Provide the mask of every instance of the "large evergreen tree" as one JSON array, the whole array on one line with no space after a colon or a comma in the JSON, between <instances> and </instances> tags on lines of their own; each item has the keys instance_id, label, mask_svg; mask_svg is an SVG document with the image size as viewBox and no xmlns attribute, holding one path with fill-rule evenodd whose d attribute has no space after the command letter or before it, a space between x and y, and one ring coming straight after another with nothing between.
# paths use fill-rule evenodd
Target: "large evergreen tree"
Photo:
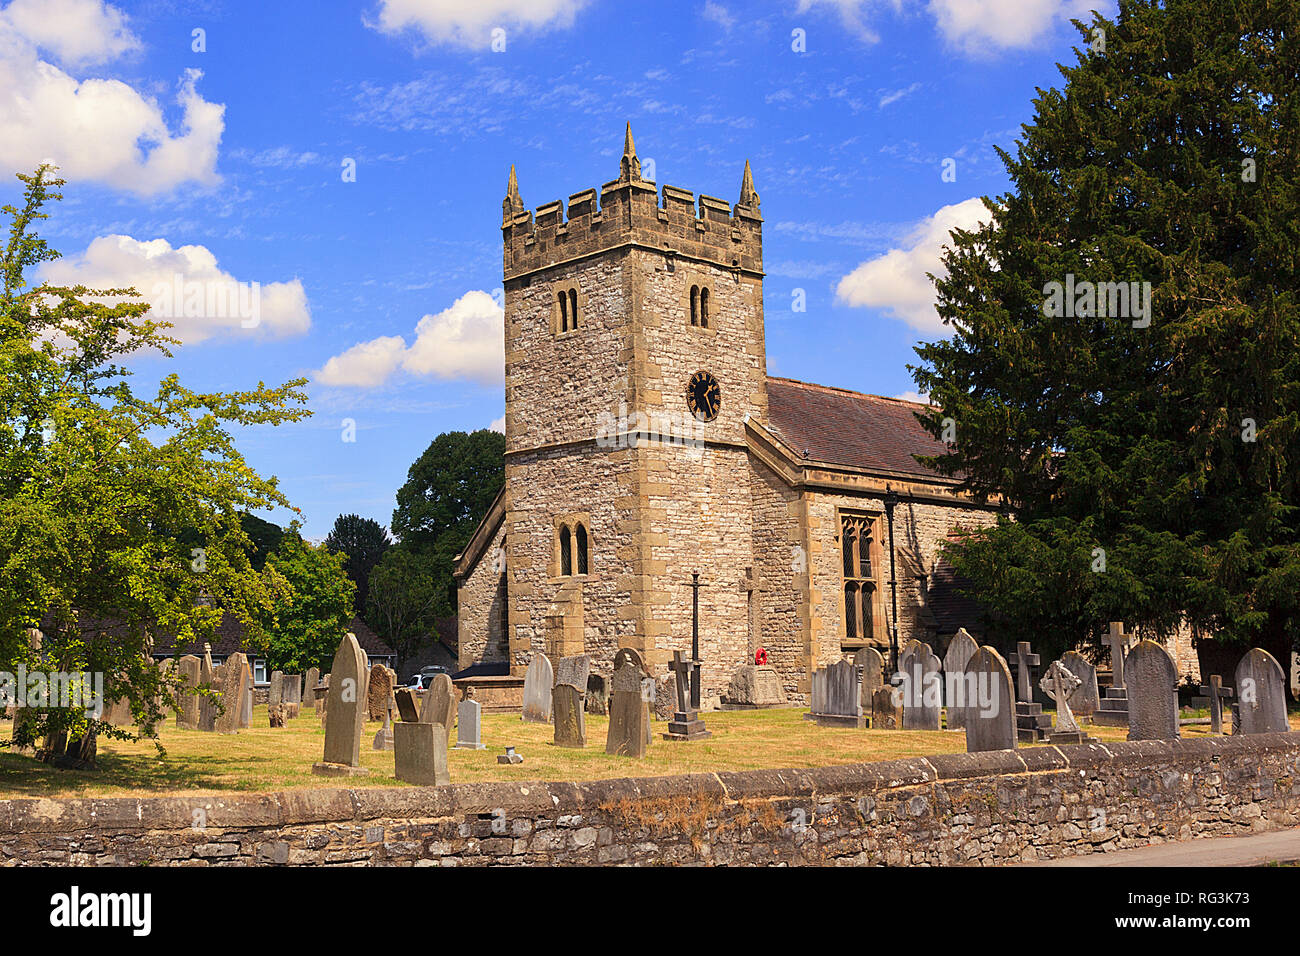
<instances>
[{"instance_id":1,"label":"large evergreen tree","mask_svg":"<svg viewBox=\"0 0 1300 956\"><path fill-rule=\"evenodd\" d=\"M341 552L345 557L344 568L356 587L355 607L359 615L367 614L369 579L372 571L392 544L386 529L375 520L353 514L339 515L324 543L329 550Z\"/></svg>"},{"instance_id":2,"label":"large evergreen tree","mask_svg":"<svg viewBox=\"0 0 1300 956\"><path fill-rule=\"evenodd\" d=\"M938 286L940 315L954 330L951 338L918 348L917 383L940 408L925 420L935 437L956 439L934 463L980 497L1003 500L1012 519L960 540L949 553L1010 636L1084 640L1113 618L1168 633L1183 615L1224 641L1263 645L1284 661L1296 635L1300 579L1300 304L1297 300L1300 241L1300 6L1285 0L1120 0L1118 20L1076 24L1084 41L1061 89L1041 90L1014 156L1002 151L1013 188L987 205L993 221L983 229L955 233ZM1050 283L1082 282L1151 282L1150 316L1104 314L1080 297L1072 318L1058 314Z\"/></svg>"}]
</instances>

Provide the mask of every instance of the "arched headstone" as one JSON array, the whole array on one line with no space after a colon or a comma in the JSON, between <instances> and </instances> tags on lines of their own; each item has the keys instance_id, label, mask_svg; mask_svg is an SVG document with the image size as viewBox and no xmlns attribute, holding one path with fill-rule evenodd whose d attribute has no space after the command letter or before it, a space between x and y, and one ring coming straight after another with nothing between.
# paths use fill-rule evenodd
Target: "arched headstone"
<instances>
[{"instance_id":1,"label":"arched headstone","mask_svg":"<svg viewBox=\"0 0 1300 956\"><path fill-rule=\"evenodd\" d=\"M899 669L903 679L901 687L903 704L902 730L939 730L942 693L941 663L928 644L911 640L900 660Z\"/></svg>"},{"instance_id":2,"label":"arched headstone","mask_svg":"<svg viewBox=\"0 0 1300 956\"><path fill-rule=\"evenodd\" d=\"M532 722L550 723L552 710L552 690L554 682L554 671L549 659L543 652L535 654L526 671L523 690L522 720Z\"/></svg>"},{"instance_id":3,"label":"arched headstone","mask_svg":"<svg viewBox=\"0 0 1300 956\"><path fill-rule=\"evenodd\" d=\"M1285 675L1278 661L1269 652L1255 647L1242 657L1235 670L1235 686L1238 721L1235 733L1240 734L1280 733L1289 731L1285 693Z\"/></svg>"},{"instance_id":4,"label":"arched headstone","mask_svg":"<svg viewBox=\"0 0 1300 956\"><path fill-rule=\"evenodd\" d=\"M313 766L313 773L329 776L368 773L360 765L360 743L366 716L366 657L353 633L348 633L342 640L333 660L325 720L325 739L323 760Z\"/></svg>"},{"instance_id":5,"label":"arched headstone","mask_svg":"<svg viewBox=\"0 0 1300 956\"><path fill-rule=\"evenodd\" d=\"M1148 639L1140 642L1129 651L1124 661L1124 679L1128 695L1129 713L1129 740L1171 740L1180 737L1176 688L1178 680L1177 671L1173 660L1161 645Z\"/></svg>"},{"instance_id":6,"label":"arched headstone","mask_svg":"<svg viewBox=\"0 0 1300 956\"><path fill-rule=\"evenodd\" d=\"M885 686L884 677L884 659L878 650L872 647L866 647L858 650L855 655L855 663L861 669L860 701L863 714L872 713L872 701L875 693Z\"/></svg>"},{"instance_id":7,"label":"arched headstone","mask_svg":"<svg viewBox=\"0 0 1300 956\"><path fill-rule=\"evenodd\" d=\"M1082 682L1080 687L1069 700L1069 706L1077 717L1090 718L1100 707L1100 695L1096 667L1077 651L1069 650L1061 658L1062 664Z\"/></svg>"},{"instance_id":8,"label":"arched headstone","mask_svg":"<svg viewBox=\"0 0 1300 956\"><path fill-rule=\"evenodd\" d=\"M978 652L979 646L972 636L962 627L950 642L943 659L947 729L963 729L966 725L966 712L969 706L978 700L968 676L969 662Z\"/></svg>"},{"instance_id":9,"label":"arched headstone","mask_svg":"<svg viewBox=\"0 0 1300 956\"><path fill-rule=\"evenodd\" d=\"M1017 745L1017 732L1015 706L1015 694L1009 667L1000 654L991 646L983 646L969 662L969 670L975 674L979 693L979 702L967 712L966 739L968 752L1015 749Z\"/></svg>"}]
</instances>

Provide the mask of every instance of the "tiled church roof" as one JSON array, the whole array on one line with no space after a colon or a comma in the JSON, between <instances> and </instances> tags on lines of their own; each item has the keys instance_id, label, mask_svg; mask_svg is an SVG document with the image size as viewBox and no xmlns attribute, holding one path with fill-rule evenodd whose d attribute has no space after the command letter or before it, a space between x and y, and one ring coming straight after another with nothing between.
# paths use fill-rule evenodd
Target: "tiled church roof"
<instances>
[{"instance_id":1,"label":"tiled church roof","mask_svg":"<svg viewBox=\"0 0 1300 956\"><path fill-rule=\"evenodd\" d=\"M920 464L911 456L943 454L945 446L922 428L914 415L928 406L908 401L870 395L782 378L768 377L769 423L798 456L823 463L863 469L936 477L934 472Z\"/></svg>"}]
</instances>

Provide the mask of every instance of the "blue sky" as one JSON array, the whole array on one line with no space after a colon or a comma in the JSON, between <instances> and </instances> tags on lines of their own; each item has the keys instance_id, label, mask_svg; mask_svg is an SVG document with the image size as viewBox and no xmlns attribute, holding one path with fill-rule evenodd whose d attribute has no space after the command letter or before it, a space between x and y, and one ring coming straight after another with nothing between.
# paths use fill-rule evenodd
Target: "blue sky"
<instances>
[{"instance_id":1,"label":"blue sky","mask_svg":"<svg viewBox=\"0 0 1300 956\"><path fill-rule=\"evenodd\" d=\"M109 3L93 0L0 0L0 200L17 197L13 172L52 158L70 181L46 231L65 259L48 269L50 279L134 285L162 311L164 290L257 282L257 316L209 304L174 315L183 345L172 363L143 358L132 363L142 387L174 367L193 388L232 389L306 376L314 417L301 425L243 431L239 444L256 470L278 476L311 538L323 537L339 513L355 512L387 523L408 467L438 432L489 427L503 415L500 357L500 209L511 162L529 209L616 178L624 123L631 121L640 156L657 180L735 202L748 157L765 219L767 349L770 373L884 395L908 395L914 387L906 368L918 340L942 335L926 279L947 229L979 217L978 195L1002 193L1008 183L992 146L1011 147L1037 88L1060 84L1055 63L1072 60L1077 37L1066 19L1094 6L1111 15L1114 4L1053 0L789 0L764 4L717 0L631 4L602 0L385 0L369 3ZM355 441L345 441L344 420L355 422Z\"/></svg>"}]
</instances>

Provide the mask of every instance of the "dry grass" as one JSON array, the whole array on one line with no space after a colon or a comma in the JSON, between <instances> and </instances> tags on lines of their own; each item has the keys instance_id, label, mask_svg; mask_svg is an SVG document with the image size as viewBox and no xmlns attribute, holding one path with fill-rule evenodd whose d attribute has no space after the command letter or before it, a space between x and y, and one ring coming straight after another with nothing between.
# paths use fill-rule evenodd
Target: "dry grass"
<instances>
[{"instance_id":1,"label":"dry grass","mask_svg":"<svg viewBox=\"0 0 1300 956\"><path fill-rule=\"evenodd\" d=\"M659 738L667 724L654 721L655 741L642 761L604 754L608 718L587 715L588 746L584 751L554 747L550 725L523 722L515 715L483 715L484 751L452 750L449 755L450 774L454 782L528 780L585 780L770 768L795 768L866 762L965 751L963 732L867 731L821 727L802 719L803 709L707 713L703 716L714 737L693 743L672 743ZM252 727L232 736L179 730L169 721L159 738L166 752L160 757L153 742L101 741L97 772L55 770L35 760L0 748L0 797L123 795L129 794L172 795L222 791L261 792L320 786L372 787L401 785L393 777L393 753L370 750L379 723L368 723L362 746L362 765L372 770L369 776L338 781L311 775L311 765L322 757L324 735L319 721L310 710L283 729L269 729L265 706L255 709ZM526 759L521 765L498 765L495 759L510 744ZM1089 732L1104 740L1125 740L1125 728L1093 727ZM1188 737L1207 735L1208 726L1187 726L1182 733ZM1292 727L1300 730L1300 716L1292 714Z\"/></svg>"}]
</instances>

